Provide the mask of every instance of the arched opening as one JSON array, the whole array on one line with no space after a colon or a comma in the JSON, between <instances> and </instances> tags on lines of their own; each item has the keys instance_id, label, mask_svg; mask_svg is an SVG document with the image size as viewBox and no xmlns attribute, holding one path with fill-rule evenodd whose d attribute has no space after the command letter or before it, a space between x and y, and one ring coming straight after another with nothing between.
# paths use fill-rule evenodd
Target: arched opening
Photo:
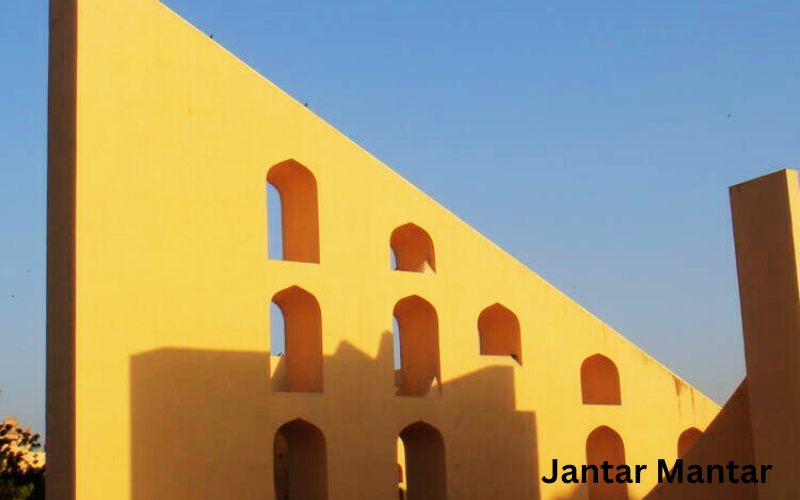
<instances>
[{"instance_id":1,"label":"arched opening","mask_svg":"<svg viewBox=\"0 0 800 500\"><path fill-rule=\"evenodd\" d=\"M702 431L694 427L691 427L682 432L678 440L677 448L678 458L682 458L695 444L702 435Z\"/></svg>"},{"instance_id":2,"label":"arched opening","mask_svg":"<svg viewBox=\"0 0 800 500\"><path fill-rule=\"evenodd\" d=\"M301 419L298 419L285 424L279 428L275 435L273 447L273 461L275 496L276 500L327 500L327 469L326 446L324 435L317 427Z\"/></svg>"},{"instance_id":3,"label":"arched opening","mask_svg":"<svg viewBox=\"0 0 800 500\"><path fill-rule=\"evenodd\" d=\"M321 315L319 305L315 297L300 287L293 286L275 294L271 302L276 305L283 317L283 356L279 362L284 364L281 370L282 384L275 389L292 392L323 392L323 361ZM269 339L274 350L280 345L280 332L275 332L276 338ZM270 326L282 324L270 318ZM272 316L277 312L273 309Z\"/></svg>"},{"instance_id":4,"label":"arched opening","mask_svg":"<svg viewBox=\"0 0 800 500\"><path fill-rule=\"evenodd\" d=\"M497 302L482 311L478 319L478 324L480 351L480 355L509 356L522 366L522 360L520 326L517 316L507 308Z\"/></svg>"},{"instance_id":5,"label":"arched opening","mask_svg":"<svg viewBox=\"0 0 800 500\"><path fill-rule=\"evenodd\" d=\"M430 303L418 296L410 296L399 301L394 308L394 316L399 334L400 358L400 366L399 375L396 379L398 390L397 395L410 396L425 396L430 390L432 385L435 381L439 390L441 389L438 329L438 317L434 308Z\"/></svg>"},{"instance_id":6,"label":"arched opening","mask_svg":"<svg viewBox=\"0 0 800 500\"><path fill-rule=\"evenodd\" d=\"M279 196L281 229L279 233L268 228L270 253L270 258L279 258L283 260L314 263L320 263L318 201L317 184L313 174L297 161L290 159L272 166L267 175L267 183L275 189L271 194L268 188L267 207L274 207L275 191ZM268 222L274 223L275 218L268 215Z\"/></svg>"},{"instance_id":7,"label":"arched opening","mask_svg":"<svg viewBox=\"0 0 800 500\"><path fill-rule=\"evenodd\" d=\"M608 358L599 354L596 354L586 359L581 366L581 383L583 404L590 405L621 405L620 377L616 365Z\"/></svg>"},{"instance_id":8,"label":"arched opening","mask_svg":"<svg viewBox=\"0 0 800 500\"><path fill-rule=\"evenodd\" d=\"M612 467L609 473L609 477L616 478L616 466L626 465L624 446L622 439L615 431L605 425L594 430L588 437L586 443L586 455L587 465L595 467L589 469L587 476L589 500L628 500L627 482L619 483L615 481L611 483L605 483L601 467L606 460ZM594 482L596 476L598 482Z\"/></svg>"},{"instance_id":9,"label":"arched opening","mask_svg":"<svg viewBox=\"0 0 800 500\"><path fill-rule=\"evenodd\" d=\"M398 485L399 496L401 500L447 500L447 492L445 454L444 441L439 431L425 422L418 422L408 426L402 430L399 436L401 442L398 446L398 455L399 473L403 472L402 464L405 464L405 473Z\"/></svg>"},{"instance_id":10,"label":"arched opening","mask_svg":"<svg viewBox=\"0 0 800 500\"><path fill-rule=\"evenodd\" d=\"M391 264L395 270L425 273L435 273L436 268L434 246L431 238L425 230L411 222L395 229L392 233L390 238Z\"/></svg>"}]
</instances>

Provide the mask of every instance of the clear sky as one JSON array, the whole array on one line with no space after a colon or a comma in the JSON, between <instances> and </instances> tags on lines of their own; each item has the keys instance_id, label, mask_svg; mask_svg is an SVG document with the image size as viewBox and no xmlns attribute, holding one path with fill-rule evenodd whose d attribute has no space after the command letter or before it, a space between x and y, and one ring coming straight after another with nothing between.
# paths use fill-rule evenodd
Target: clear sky
<instances>
[{"instance_id":1,"label":"clear sky","mask_svg":"<svg viewBox=\"0 0 800 500\"><path fill-rule=\"evenodd\" d=\"M800 168L800 5L797 1L675 0L668 2L624 1L369 1L167 0L168 5L416 185L716 401L723 403L744 374L735 268L727 186L782 168ZM44 430L47 1L11 0L0 3L0 179L0 415L13 414L38 430Z\"/></svg>"}]
</instances>

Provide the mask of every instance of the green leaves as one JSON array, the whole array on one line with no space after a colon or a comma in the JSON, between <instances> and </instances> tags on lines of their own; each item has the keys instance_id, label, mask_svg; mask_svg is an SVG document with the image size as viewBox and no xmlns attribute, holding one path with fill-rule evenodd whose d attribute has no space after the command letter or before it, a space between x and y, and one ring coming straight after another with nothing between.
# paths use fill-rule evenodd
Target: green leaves
<instances>
[{"instance_id":1,"label":"green leaves","mask_svg":"<svg viewBox=\"0 0 800 500\"><path fill-rule=\"evenodd\" d=\"M15 480L8 479L0 479L0 500L28 500L32 493L35 486L31 483L23 485L17 485Z\"/></svg>"}]
</instances>

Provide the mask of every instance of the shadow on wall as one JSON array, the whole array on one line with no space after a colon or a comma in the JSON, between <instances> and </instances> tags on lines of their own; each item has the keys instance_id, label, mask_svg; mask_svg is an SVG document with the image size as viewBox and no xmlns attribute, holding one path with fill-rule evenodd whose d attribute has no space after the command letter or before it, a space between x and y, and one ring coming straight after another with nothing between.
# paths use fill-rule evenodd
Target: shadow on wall
<instances>
[{"instance_id":1,"label":"shadow on wall","mask_svg":"<svg viewBox=\"0 0 800 500\"><path fill-rule=\"evenodd\" d=\"M477 371L444 384L436 397L395 396L392 333L384 331L376 359L346 343L340 343L335 354L324 358L324 394L274 392L270 381L270 353L219 351L165 348L131 356L131 394L132 500L190 500L227 498L276 499L276 489L295 499L399 498L397 452L398 436L406 441L405 458L407 469L405 500L440 500L464 498L540 499L535 414L516 410L513 367L499 366ZM410 444L432 432L429 427L441 433L444 451L439 468L419 465L430 458L423 448L408 450ZM292 447L302 447L304 440L313 444L307 457L325 469L313 473L328 484L305 488L310 476L296 465ZM289 459L273 472L274 457L287 453ZM441 481L442 488L431 489L431 482ZM375 380L385 382L375 390Z\"/></svg>"},{"instance_id":2,"label":"shadow on wall","mask_svg":"<svg viewBox=\"0 0 800 500\"><path fill-rule=\"evenodd\" d=\"M565 493L561 493L550 497L549 500L586 500L588 494L585 487L576 487L574 486L569 488L569 491Z\"/></svg>"},{"instance_id":3,"label":"shadow on wall","mask_svg":"<svg viewBox=\"0 0 800 500\"><path fill-rule=\"evenodd\" d=\"M708 465L726 464L730 461L739 465L756 463L754 457L748 381L745 379L727 401L719 413L702 434L693 436L695 441L690 449L683 449L682 458L686 469L690 465L700 465L705 472ZM664 483L658 484L645 496L645 500L703 500L714 499L737 500L758 500L758 485L753 483L733 482L727 481L721 482L689 483L684 475L684 482Z\"/></svg>"}]
</instances>

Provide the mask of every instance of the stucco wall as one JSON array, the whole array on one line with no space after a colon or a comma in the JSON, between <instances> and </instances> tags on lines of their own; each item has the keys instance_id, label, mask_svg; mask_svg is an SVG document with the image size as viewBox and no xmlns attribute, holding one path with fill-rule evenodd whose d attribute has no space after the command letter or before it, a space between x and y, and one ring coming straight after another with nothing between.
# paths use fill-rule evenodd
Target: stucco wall
<instances>
[{"instance_id":1,"label":"stucco wall","mask_svg":"<svg viewBox=\"0 0 800 500\"><path fill-rule=\"evenodd\" d=\"M74 289L51 275L50 308L70 310L74 293L74 329L65 315L51 315L49 345L52 372L75 360L74 394L65 385L49 387L51 400L68 397L62 411L51 405L49 430L57 449L75 441L75 499L246 498L272 499L272 439L279 426L300 417L320 428L327 442L328 493L331 500L394 498L397 490L396 439L402 429L421 419L440 431L445 445L449 499L584 498L585 489L542 484L538 477L555 457L562 463L583 464L587 435L603 424L621 434L629 464L650 464L643 483L630 485L630 498L642 498L655 482L657 459L675 459L677 437L688 427L705 428L720 408L647 355L175 14L153 0L78 0L77 7L61 0L51 0L59 8L77 8L77 54L54 54L51 67L74 55L78 63L75 130L53 129L50 135L76 133L74 204L60 209L76 219L72 237L49 241L50 262L62 267L75 248ZM318 300L321 312L324 389L322 393L276 393L270 386L268 303L278 291L299 285ZM313 172L318 188L319 264L267 260L266 177L270 167L292 158ZM392 311L399 300L416 294L431 303L438 316L441 390L426 397L398 397L391 351ZM482 309L500 302L520 319L522 367L510 357L479 356L477 321ZM436 249L435 273L397 272L389 268L389 238L394 229L410 221L427 230ZM582 405L580 379L581 362L599 352L617 364L621 383L622 406ZM50 176L50 200L69 201L70 177ZM51 489L55 498L71 499L71 474L53 473ZM228 444L215 443L209 456L191 440L215 435L225 421L236 423L221 431ZM69 75L56 74L50 92L68 84ZM61 19L56 19L52 36L65 36ZM61 167L51 157L50 172ZM161 468L147 462L157 455Z\"/></svg>"}]
</instances>

